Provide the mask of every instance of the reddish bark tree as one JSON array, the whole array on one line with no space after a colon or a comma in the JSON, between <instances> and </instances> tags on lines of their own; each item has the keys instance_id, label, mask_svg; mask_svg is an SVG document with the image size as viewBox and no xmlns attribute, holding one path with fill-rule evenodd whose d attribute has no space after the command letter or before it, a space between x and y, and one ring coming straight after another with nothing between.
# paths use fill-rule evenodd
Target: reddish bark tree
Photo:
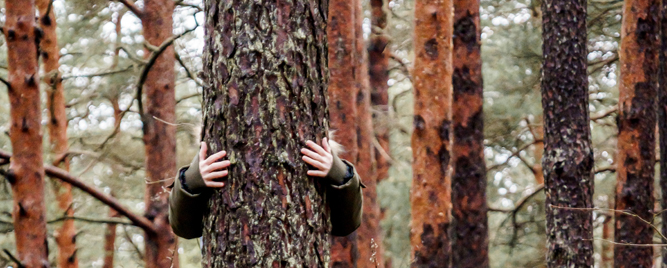
<instances>
[{"instance_id":1,"label":"reddish bark tree","mask_svg":"<svg viewBox=\"0 0 667 268\"><path fill-rule=\"evenodd\" d=\"M106 227L105 235L104 240L105 241L104 246L104 259L103 268L114 268L113 261L114 261L115 245L117 224L113 223L108 223ZM109 214L108 214L110 218L115 218L121 216L114 210L109 207Z\"/></svg>"},{"instance_id":2,"label":"reddish bark tree","mask_svg":"<svg viewBox=\"0 0 667 268\"><path fill-rule=\"evenodd\" d=\"M415 59L413 74L413 81L415 98L414 111L414 131L412 137L413 163L413 181L411 193L412 220L411 225L412 267L449 267L451 260L451 249L449 233L451 217L451 174L449 165L451 148L450 141L452 89L452 51L453 5L451 0L416 0L415 5L415 17L414 40Z\"/></svg>"},{"instance_id":3,"label":"reddish bark tree","mask_svg":"<svg viewBox=\"0 0 667 268\"><path fill-rule=\"evenodd\" d=\"M378 182L388 177L388 172L390 164L387 157L390 153L389 140L388 84L387 84L389 76L388 67L389 62L388 47L389 39L385 32L387 24L387 15L383 6L385 0L370 0L371 10L371 28L370 43L368 49L369 70L371 98L371 103L375 112L373 113L375 137L382 151L374 146L376 165L377 180Z\"/></svg>"},{"instance_id":4,"label":"reddish bark tree","mask_svg":"<svg viewBox=\"0 0 667 268\"><path fill-rule=\"evenodd\" d=\"M658 111L659 145L660 147L660 177L659 182L662 196L661 201L661 209L667 209L667 1L663 0L661 8L661 30L660 34L661 44L659 55L659 68ZM661 213L662 221L662 233L667 235L667 213ZM667 251L663 250L662 253L662 266L667 268ZM661 243L667 243L667 240L663 239Z\"/></svg>"},{"instance_id":5,"label":"reddish bark tree","mask_svg":"<svg viewBox=\"0 0 667 268\"><path fill-rule=\"evenodd\" d=\"M51 0L36 0L40 16L39 22L44 34L40 44L41 57L44 65L45 82L49 87L46 91L47 107L49 111L48 131L51 150L56 160L55 165L69 171L69 159L66 155L68 149L67 128L68 124L66 112L64 92L59 66L59 50L56 31L57 24ZM76 255L76 231L73 219L66 219L56 231L54 236L58 247L58 254L57 259L58 267L69 268L78 268L78 259ZM56 197L59 209L67 216L73 216L71 185L65 183L55 182Z\"/></svg>"},{"instance_id":6,"label":"reddish bark tree","mask_svg":"<svg viewBox=\"0 0 667 268\"><path fill-rule=\"evenodd\" d=\"M545 177L547 236L547 267L593 267L592 214L588 211L575 211L567 208L591 208L593 193L593 150L591 146L591 135L589 122L586 47L586 0L546 0L542 2L543 22L543 65L541 89L544 120L544 149L543 166Z\"/></svg>"},{"instance_id":7,"label":"reddish bark tree","mask_svg":"<svg viewBox=\"0 0 667 268\"><path fill-rule=\"evenodd\" d=\"M454 71L452 80L453 86L453 97L452 108L453 120L452 163L453 167L452 186L452 211L454 230L452 240L452 267L488 267L488 232L486 190L486 167L484 157L483 108L482 62L480 52L481 48L479 8L479 0L454 0L454 34L453 40L454 48L453 61Z\"/></svg>"},{"instance_id":8,"label":"reddish bark tree","mask_svg":"<svg viewBox=\"0 0 667 268\"><path fill-rule=\"evenodd\" d=\"M45 216L44 191L44 176L42 152L41 117L38 64L38 52L37 45L42 34L35 26L35 10L34 1L5 1L5 23L3 30L7 44L8 78L8 92L10 103L10 136L13 153L9 170L5 176L12 186L13 198L13 220L16 243L17 256L23 266L28 268L49 267Z\"/></svg>"},{"instance_id":9,"label":"reddish bark tree","mask_svg":"<svg viewBox=\"0 0 667 268\"><path fill-rule=\"evenodd\" d=\"M316 140L319 144L328 131L327 108L327 14L328 0L258 1L231 0L227 1L206 1L206 32L203 60L204 87L203 94L204 106L203 139L209 146L211 154L225 149L231 162L225 188L213 191L209 204L209 213L204 215L203 254L204 267L326 267L330 260L330 221L321 181L306 177L307 166L301 159L300 150L307 140ZM244 27L237 27L235 22L241 22ZM344 119L354 121L354 116ZM343 19L334 23L345 23Z\"/></svg>"},{"instance_id":10,"label":"reddish bark tree","mask_svg":"<svg viewBox=\"0 0 667 268\"><path fill-rule=\"evenodd\" d=\"M618 142L616 200L616 209L633 213L645 219L652 218L654 199L653 193L655 153L656 100L658 96L658 76L660 39L659 35L660 1L654 0L629 0L624 2L620 49L619 56L621 62L619 92ZM652 244L653 228L636 217L619 213L615 213L615 241L621 243ZM653 267L653 247L616 246L614 250L614 267Z\"/></svg>"},{"instance_id":11,"label":"reddish bark tree","mask_svg":"<svg viewBox=\"0 0 667 268\"><path fill-rule=\"evenodd\" d=\"M384 267L380 226L380 209L377 199L377 178L375 162L375 149L373 145L374 134L371 107L367 48L364 40L362 27L364 18L362 0L355 0L355 7L355 74L357 90L356 105L357 110L356 127L358 150L356 169L366 186L363 192L364 197L362 222L357 232L357 244L359 251L359 267ZM376 248L372 248L372 241L375 241Z\"/></svg>"},{"instance_id":12,"label":"reddish bark tree","mask_svg":"<svg viewBox=\"0 0 667 268\"><path fill-rule=\"evenodd\" d=\"M329 5L327 32L329 42L328 47L329 70L330 76L328 89L330 124L331 129L335 131L335 140L343 146L345 150L340 157L356 164L358 157L357 115L356 97L359 89L356 85L356 77L358 73L356 61L356 32L357 28L355 22L356 1L342 0L330 0ZM357 231L345 237L333 237L331 251L331 266L356 267L359 259L359 251L357 243Z\"/></svg>"}]
</instances>

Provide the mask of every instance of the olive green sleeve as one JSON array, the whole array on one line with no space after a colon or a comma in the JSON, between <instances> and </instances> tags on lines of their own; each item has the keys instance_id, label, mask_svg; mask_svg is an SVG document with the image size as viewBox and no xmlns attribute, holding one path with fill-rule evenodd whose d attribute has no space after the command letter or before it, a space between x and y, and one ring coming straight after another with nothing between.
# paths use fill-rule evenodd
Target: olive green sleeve
<instances>
[{"instance_id":1,"label":"olive green sleeve","mask_svg":"<svg viewBox=\"0 0 667 268\"><path fill-rule=\"evenodd\" d=\"M331 182L327 190L327 199L330 209L330 216L332 227L332 235L337 236L344 236L348 235L357 229L361 225L362 213L363 197L361 188L365 188L352 164L345 160L341 160L334 154L334 163L327 177ZM352 169L353 175L349 180L345 181L345 176L348 170L348 167Z\"/></svg>"},{"instance_id":2,"label":"olive green sleeve","mask_svg":"<svg viewBox=\"0 0 667 268\"><path fill-rule=\"evenodd\" d=\"M182 168L179 171L169 198L169 219L171 227L174 233L180 237L188 239L196 238L201 236L203 227L202 220L210 195L202 178L199 171L199 158L197 154L190 165Z\"/></svg>"}]
</instances>

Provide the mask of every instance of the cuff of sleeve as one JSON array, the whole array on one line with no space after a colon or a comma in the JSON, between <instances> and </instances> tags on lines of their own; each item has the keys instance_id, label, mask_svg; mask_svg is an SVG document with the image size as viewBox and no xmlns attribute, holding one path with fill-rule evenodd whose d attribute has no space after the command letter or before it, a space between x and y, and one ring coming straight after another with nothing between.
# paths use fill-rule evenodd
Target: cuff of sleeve
<instances>
[{"instance_id":1,"label":"cuff of sleeve","mask_svg":"<svg viewBox=\"0 0 667 268\"><path fill-rule=\"evenodd\" d=\"M195 155L195 156L188 168L186 167L181 168L181 171L186 170L182 173L179 170L179 174L185 174L184 175L184 180L188 190L192 193L200 193L207 187L203 179L199 170L199 155Z\"/></svg>"},{"instance_id":2,"label":"cuff of sleeve","mask_svg":"<svg viewBox=\"0 0 667 268\"><path fill-rule=\"evenodd\" d=\"M332 166L327 175L325 178L330 184L335 185L340 185L344 183L345 181L345 176L347 172L347 165L335 154L333 154L333 162Z\"/></svg>"}]
</instances>

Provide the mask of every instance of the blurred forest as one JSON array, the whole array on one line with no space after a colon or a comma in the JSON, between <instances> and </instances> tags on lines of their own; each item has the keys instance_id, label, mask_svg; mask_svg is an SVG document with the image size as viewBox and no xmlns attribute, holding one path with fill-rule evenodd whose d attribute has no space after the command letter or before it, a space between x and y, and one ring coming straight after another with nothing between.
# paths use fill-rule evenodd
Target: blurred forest
<instances>
[{"instance_id":1,"label":"blurred forest","mask_svg":"<svg viewBox=\"0 0 667 268\"><path fill-rule=\"evenodd\" d=\"M546 267L545 200L541 162L543 144L540 84L542 60L542 0L480 0L480 8L484 96L484 152L487 168L487 189L490 267ZM101 0L53 0L52 7L56 20L61 72L66 104L69 168L71 174L111 195L140 216L144 213L146 180L142 126L135 100L137 83L145 62L146 51L141 20L120 2ZM387 0L385 4L387 27L383 29L372 28L370 2L364 1L363 37L367 45L372 35L386 35L390 40L385 52L389 54L388 114L376 113L374 128L389 130L391 165L387 178L378 182L377 196L382 211L383 257L393 267L408 267L410 263L410 190L413 178L411 140L413 125L413 93L411 73L413 65L414 0ZM613 208L615 187L616 121L618 102L619 51L623 0L588 0L588 77L589 103L595 170L594 207ZM202 123L202 83L198 75L202 69L205 17L201 0L177 1L173 16L173 34L187 33L173 42L176 58L176 121L176 135L177 167L187 165L198 150ZM73 189L73 216L76 228L76 256L81 267L103 267L105 260L105 236L109 222L115 225L114 267L144 267L145 233L125 218L117 216L95 198L77 189ZM0 176L0 266L12 264L11 255L16 255L12 218L12 193L10 183ZM54 233L66 218L56 199L57 183L45 178L49 256L49 260L55 267L57 251ZM198 240L178 239L178 260L181 267L201 267L201 250ZM5 86L0 86L0 150L11 152L9 102ZM593 212L595 238L613 240L613 222L607 213ZM596 239L594 259L597 267L610 267L613 249L611 244ZM42 121L44 136L44 163L53 163L58 156L51 153L46 127L48 114L46 94L42 94ZM5 39L0 39L0 77L7 77L7 48ZM5 22L5 8L0 8L0 24ZM49 90L49 85L41 83L42 92ZM143 9L143 0L133 3ZM380 111L385 107L373 107L373 111ZM41 77L50 76L42 71Z\"/></svg>"}]
</instances>

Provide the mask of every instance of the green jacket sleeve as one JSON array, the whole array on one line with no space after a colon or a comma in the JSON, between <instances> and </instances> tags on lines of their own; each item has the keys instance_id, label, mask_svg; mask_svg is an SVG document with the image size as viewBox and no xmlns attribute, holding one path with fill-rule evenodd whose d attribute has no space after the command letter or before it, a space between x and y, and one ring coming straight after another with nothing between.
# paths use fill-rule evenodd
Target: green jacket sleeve
<instances>
[{"instance_id":1,"label":"green jacket sleeve","mask_svg":"<svg viewBox=\"0 0 667 268\"><path fill-rule=\"evenodd\" d=\"M348 235L354 231L360 226L362 218L362 213L363 197L361 189L365 188L352 164L345 160L341 160L334 153L334 163L326 178L331 182L327 190L327 199L330 209L330 216L332 227L332 235L337 236L344 236ZM351 169L353 176L345 182L345 176L348 172L348 168Z\"/></svg>"},{"instance_id":2,"label":"green jacket sleeve","mask_svg":"<svg viewBox=\"0 0 667 268\"><path fill-rule=\"evenodd\" d=\"M197 154L188 168L187 166L180 169L169 197L169 222L174 233L179 236L188 239L196 238L202 236L203 224L203 217L210 195L202 178L199 171L199 158Z\"/></svg>"}]
</instances>

